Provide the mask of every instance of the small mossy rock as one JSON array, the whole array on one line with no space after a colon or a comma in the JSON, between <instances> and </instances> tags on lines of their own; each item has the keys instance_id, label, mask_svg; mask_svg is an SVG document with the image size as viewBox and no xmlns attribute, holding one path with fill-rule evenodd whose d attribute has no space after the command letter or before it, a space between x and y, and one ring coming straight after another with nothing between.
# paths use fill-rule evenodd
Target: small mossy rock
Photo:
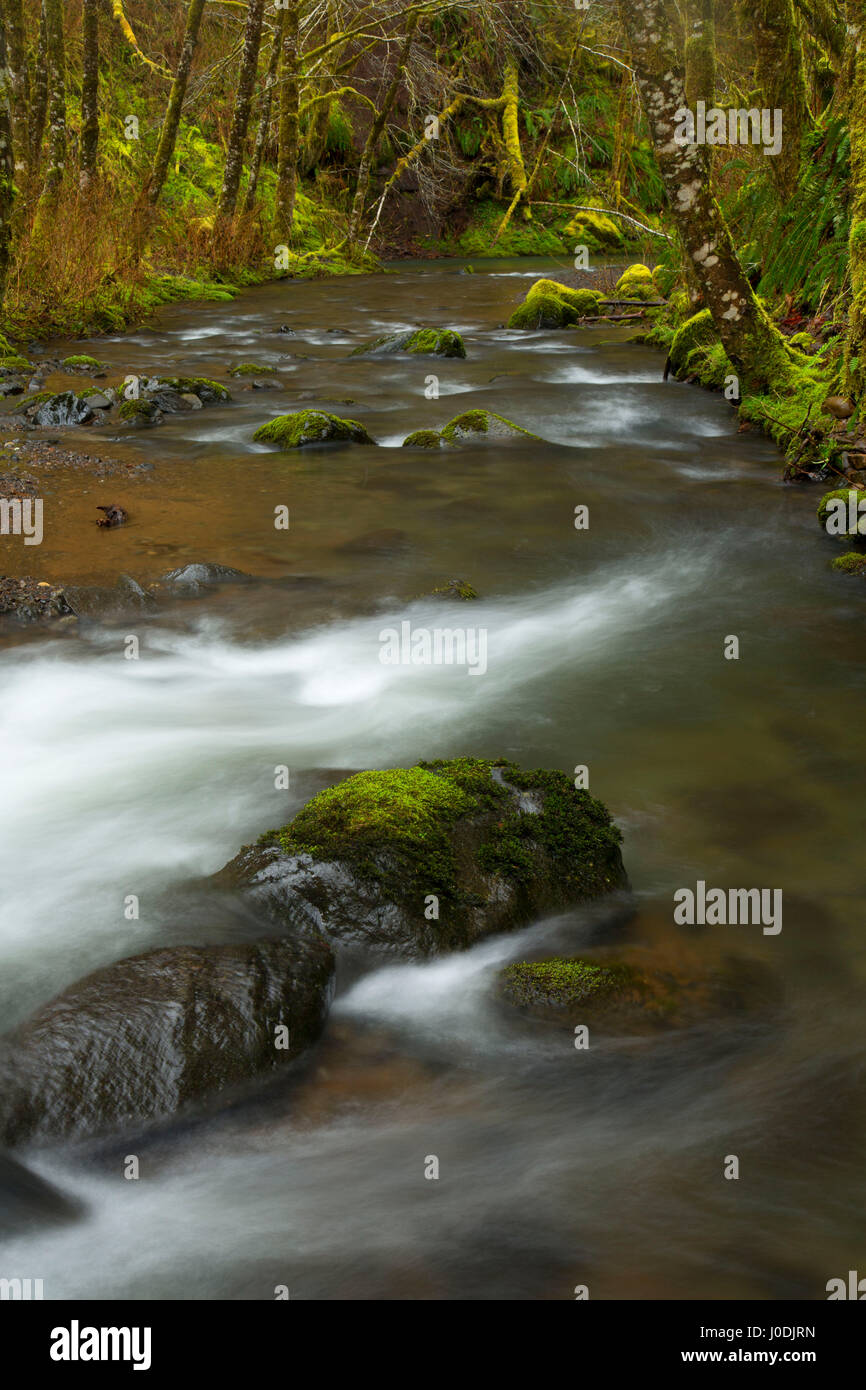
<instances>
[{"instance_id":1,"label":"small mossy rock","mask_svg":"<svg viewBox=\"0 0 866 1390\"><path fill-rule=\"evenodd\" d=\"M229 369L229 375L236 377L254 376L269 375L273 369L264 365L252 363L243 363Z\"/></svg>"},{"instance_id":2,"label":"small mossy rock","mask_svg":"<svg viewBox=\"0 0 866 1390\"><path fill-rule=\"evenodd\" d=\"M859 552L853 551L836 558L831 563L831 568L838 572L849 574L866 575L866 554Z\"/></svg>"},{"instance_id":3,"label":"small mossy rock","mask_svg":"<svg viewBox=\"0 0 866 1390\"><path fill-rule=\"evenodd\" d=\"M103 364L91 356L83 354L69 356L62 360L61 366L68 369L83 368L94 370L101 370Z\"/></svg>"},{"instance_id":4,"label":"small mossy rock","mask_svg":"<svg viewBox=\"0 0 866 1390\"><path fill-rule=\"evenodd\" d=\"M540 914L601 896L628 885L619 849L621 837L605 807L559 771L524 771L509 762L463 758L419 764L410 768L358 773L314 796L290 823L263 836L257 845L245 848L216 878L217 885L247 895L259 911L292 932L310 923L338 943L406 957L421 957L463 948L490 934L522 926ZM439 900L439 920L428 921L424 913L431 894Z\"/></svg>"},{"instance_id":5,"label":"small mossy rock","mask_svg":"<svg viewBox=\"0 0 866 1390\"><path fill-rule=\"evenodd\" d=\"M183 596L197 596L223 584L250 582L251 576L231 567L215 563L201 562L188 564L167 573L153 586L168 590Z\"/></svg>"},{"instance_id":6,"label":"small mossy rock","mask_svg":"<svg viewBox=\"0 0 866 1390\"><path fill-rule=\"evenodd\" d=\"M442 441L440 432L432 429L424 429L413 432L403 440L403 447L411 447L429 449L437 449L441 447Z\"/></svg>"},{"instance_id":7,"label":"small mossy rock","mask_svg":"<svg viewBox=\"0 0 866 1390\"><path fill-rule=\"evenodd\" d=\"M591 251L604 251L615 252L623 250L626 243L622 232L616 221L602 209L584 210L577 212L563 230L562 234L571 250L574 243L584 245Z\"/></svg>"},{"instance_id":8,"label":"small mossy rock","mask_svg":"<svg viewBox=\"0 0 866 1390\"><path fill-rule=\"evenodd\" d=\"M845 488L831 490L822 496L817 509L818 524L830 535L843 538L860 540L866 542L866 505L861 512L860 503L866 504L866 490L862 489ZM863 534L858 530L862 521L864 528ZM853 519L854 526L849 526Z\"/></svg>"},{"instance_id":9,"label":"small mossy rock","mask_svg":"<svg viewBox=\"0 0 866 1390\"><path fill-rule=\"evenodd\" d=\"M138 429L150 428L158 425L163 421L164 416L162 411L155 401L143 397L138 399L127 400L122 403L118 410L118 419L128 427Z\"/></svg>"},{"instance_id":10,"label":"small mossy rock","mask_svg":"<svg viewBox=\"0 0 866 1390\"><path fill-rule=\"evenodd\" d=\"M651 300L658 297L657 289L653 277L653 270L641 263L637 263L627 268L616 284L614 297L622 299Z\"/></svg>"},{"instance_id":11,"label":"small mossy rock","mask_svg":"<svg viewBox=\"0 0 866 1390\"><path fill-rule=\"evenodd\" d=\"M440 433L442 443L452 445L481 440L491 440L499 442L521 438L540 439L538 436L500 415L484 410L474 410L460 414L444 426Z\"/></svg>"},{"instance_id":12,"label":"small mossy rock","mask_svg":"<svg viewBox=\"0 0 866 1390\"><path fill-rule=\"evenodd\" d=\"M158 391L163 387L182 395L189 393L195 395L203 404L228 403L232 398L227 388L212 379L201 377L160 377L143 384L146 391Z\"/></svg>"},{"instance_id":13,"label":"small mossy rock","mask_svg":"<svg viewBox=\"0 0 866 1390\"><path fill-rule=\"evenodd\" d=\"M512 314L507 323L508 329L529 330L566 328L584 318L598 316L603 297L599 292L587 289L574 289L549 279L540 279L530 288L523 303Z\"/></svg>"},{"instance_id":14,"label":"small mossy rock","mask_svg":"<svg viewBox=\"0 0 866 1390\"><path fill-rule=\"evenodd\" d=\"M466 349L461 335L455 331L428 328L384 335L353 350L352 355L373 355L399 353L436 355L451 358L466 358Z\"/></svg>"},{"instance_id":15,"label":"small mossy rock","mask_svg":"<svg viewBox=\"0 0 866 1390\"><path fill-rule=\"evenodd\" d=\"M474 587L463 579L451 579L447 584L434 588L431 592L432 596L456 599L463 601L471 601L478 598L478 594Z\"/></svg>"},{"instance_id":16,"label":"small mossy rock","mask_svg":"<svg viewBox=\"0 0 866 1390\"><path fill-rule=\"evenodd\" d=\"M12 1146L26 1142L103 1133L172 1116L185 1107L290 1062L319 1035L329 1005L334 969L333 952L321 936L312 932L300 939L204 947L170 947L119 961L73 985L0 1042L4 1084L0 1105L0 1142ZM287 1028L287 1047L275 1047L276 1028Z\"/></svg>"},{"instance_id":17,"label":"small mossy rock","mask_svg":"<svg viewBox=\"0 0 866 1390\"><path fill-rule=\"evenodd\" d=\"M33 364L25 358L21 356L8 356L0 359L0 373L6 374L33 370Z\"/></svg>"},{"instance_id":18,"label":"small mossy rock","mask_svg":"<svg viewBox=\"0 0 866 1390\"><path fill-rule=\"evenodd\" d=\"M581 1023L601 1032L638 1033L668 1028L689 1027L720 1015L776 1009L781 1001L777 979L758 960L729 956L710 966L678 947L670 951L640 947L620 949L598 948L578 957L515 962L499 973L499 996L526 1016L571 1027Z\"/></svg>"},{"instance_id":19,"label":"small mossy rock","mask_svg":"<svg viewBox=\"0 0 866 1390\"><path fill-rule=\"evenodd\" d=\"M318 410L305 410L299 412L278 416L258 428L253 436L254 441L275 444L284 449L289 449L333 442L351 442L373 446L375 442L359 422Z\"/></svg>"},{"instance_id":20,"label":"small mossy rock","mask_svg":"<svg viewBox=\"0 0 866 1390\"><path fill-rule=\"evenodd\" d=\"M672 338L669 350L669 361L675 375L680 378L697 378L703 386L715 389L723 387L728 376L735 373L718 336L710 310L706 309L694 314L681 325Z\"/></svg>"},{"instance_id":21,"label":"small mossy rock","mask_svg":"<svg viewBox=\"0 0 866 1390\"><path fill-rule=\"evenodd\" d=\"M51 394L39 404L33 415L33 422L40 427L57 427L76 426L87 422L93 417L93 411L87 399L72 392L63 392L56 394Z\"/></svg>"}]
</instances>

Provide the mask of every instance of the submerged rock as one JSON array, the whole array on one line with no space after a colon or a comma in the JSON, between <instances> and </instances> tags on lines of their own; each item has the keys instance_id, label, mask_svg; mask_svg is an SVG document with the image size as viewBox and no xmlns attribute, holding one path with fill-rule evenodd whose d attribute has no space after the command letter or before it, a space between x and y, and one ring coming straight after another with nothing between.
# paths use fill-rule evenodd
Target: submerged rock
<instances>
[{"instance_id":1,"label":"submerged rock","mask_svg":"<svg viewBox=\"0 0 866 1390\"><path fill-rule=\"evenodd\" d=\"M173 947L122 960L73 985L0 1042L5 1087L0 1098L0 1141L12 1146L31 1141L101 1133L175 1114L183 1107L291 1062L318 1036L328 1010L334 970L333 954L324 939L310 932L304 939L204 947Z\"/></svg>"},{"instance_id":2,"label":"submerged rock","mask_svg":"<svg viewBox=\"0 0 866 1390\"><path fill-rule=\"evenodd\" d=\"M314 444L334 442L352 442L374 446L375 442L359 422L319 410L305 410L276 417L258 428L253 436L254 441L273 443L284 449L298 448Z\"/></svg>"},{"instance_id":3,"label":"submerged rock","mask_svg":"<svg viewBox=\"0 0 866 1390\"><path fill-rule=\"evenodd\" d=\"M538 440L539 436L498 414L484 410L472 410L455 417L439 431L429 430L416 431L405 438L402 447L436 448L446 445L457 445L486 439L498 442L523 438Z\"/></svg>"},{"instance_id":4,"label":"submerged rock","mask_svg":"<svg viewBox=\"0 0 866 1390\"><path fill-rule=\"evenodd\" d=\"M427 328L384 335L354 349L351 355L380 354L398 353L439 355L449 358L466 358L465 344L461 335L456 331Z\"/></svg>"},{"instance_id":5,"label":"submerged rock","mask_svg":"<svg viewBox=\"0 0 866 1390\"><path fill-rule=\"evenodd\" d=\"M572 1026L582 1023L605 1032L630 1033L689 1026L721 1014L752 1012L777 1007L781 999L775 979L761 962L731 956L710 968L681 947L668 958L656 949L634 947L622 949L597 949L578 957L512 963L499 973L499 997L528 1016L545 1021Z\"/></svg>"},{"instance_id":6,"label":"submerged rock","mask_svg":"<svg viewBox=\"0 0 866 1390\"><path fill-rule=\"evenodd\" d=\"M522 305L515 309L507 323L509 329L531 330L565 328L577 323L583 318L598 316L603 297L599 292L588 289L574 289L549 279L540 279L530 288Z\"/></svg>"},{"instance_id":7,"label":"submerged rock","mask_svg":"<svg viewBox=\"0 0 866 1390\"><path fill-rule=\"evenodd\" d=\"M76 616L93 619L113 619L132 612L145 612L155 607L154 600L135 579L126 574L121 574L114 586L65 586L63 591L64 599Z\"/></svg>"},{"instance_id":8,"label":"submerged rock","mask_svg":"<svg viewBox=\"0 0 866 1390\"><path fill-rule=\"evenodd\" d=\"M78 1202L67 1197L54 1186L9 1155L0 1153L0 1233L8 1237L38 1225L44 1225L75 1219L83 1209Z\"/></svg>"},{"instance_id":9,"label":"submerged rock","mask_svg":"<svg viewBox=\"0 0 866 1390\"><path fill-rule=\"evenodd\" d=\"M188 596L201 593L225 583L245 583L250 581L251 576L231 567L213 563L192 563L173 570L164 575L154 587L164 587L174 592Z\"/></svg>"},{"instance_id":10,"label":"submerged rock","mask_svg":"<svg viewBox=\"0 0 866 1390\"><path fill-rule=\"evenodd\" d=\"M383 771L362 772L317 794L288 825L264 835L256 846L247 847L216 876L217 885L247 894L261 911L290 931L313 924L335 941L411 957L465 948L484 936L522 926L535 917L628 886L619 848L621 837L605 807L559 771L524 771L510 762L463 758Z\"/></svg>"}]
</instances>

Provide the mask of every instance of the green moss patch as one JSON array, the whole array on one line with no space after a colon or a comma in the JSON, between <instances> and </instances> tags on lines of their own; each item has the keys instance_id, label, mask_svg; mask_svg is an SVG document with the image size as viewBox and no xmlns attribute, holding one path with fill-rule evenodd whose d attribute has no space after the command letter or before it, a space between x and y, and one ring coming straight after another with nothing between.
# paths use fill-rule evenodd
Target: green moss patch
<instances>
[{"instance_id":1,"label":"green moss patch","mask_svg":"<svg viewBox=\"0 0 866 1390\"><path fill-rule=\"evenodd\" d=\"M173 377L171 378L159 378L159 385L170 389L182 394L194 394L204 403L219 403L231 401L231 395L227 388L212 379L201 377Z\"/></svg>"},{"instance_id":2,"label":"green moss patch","mask_svg":"<svg viewBox=\"0 0 866 1390\"><path fill-rule=\"evenodd\" d=\"M371 445L376 443L359 422L343 418L327 412L316 410L306 410L276 417L258 428L252 438L256 441L276 444L286 450L310 445L343 441Z\"/></svg>"},{"instance_id":3,"label":"green moss patch","mask_svg":"<svg viewBox=\"0 0 866 1390\"><path fill-rule=\"evenodd\" d=\"M437 449L441 447L442 441L440 432L430 429L424 429L413 432L403 440L403 447L412 447L430 449Z\"/></svg>"},{"instance_id":4,"label":"green moss patch","mask_svg":"<svg viewBox=\"0 0 866 1390\"><path fill-rule=\"evenodd\" d=\"M91 356L82 354L66 357L62 362L63 368L78 368L101 369L102 365L99 361Z\"/></svg>"},{"instance_id":5,"label":"green moss patch","mask_svg":"<svg viewBox=\"0 0 866 1390\"><path fill-rule=\"evenodd\" d=\"M658 297L658 292L653 277L653 271L644 264L638 263L627 268L617 283L615 290L615 297L622 299L651 300Z\"/></svg>"},{"instance_id":6,"label":"green moss patch","mask_svg":"<svg viewBox=\"0 0 866 1390\"><path fill-rule=\"evenodd\" d=\"M584 318L598 316L603 297L600 293L587 289L573 289L549 279L541 279L532 286L523 303L512 314L507 323L508 329L530 330L564 328L579 322Z\"/></svg>"},{"instance_id":7,"label":"green moss patch","mask_svg":"<svg viewBox=\"0 0 866 1390\"><path fill-rule=\"evenodd\" d=\"M256 376L270 374L273 369L264 365L252 363L243 363L229 369L229 374L233 377Z\"/></svg>"}]
</instances>

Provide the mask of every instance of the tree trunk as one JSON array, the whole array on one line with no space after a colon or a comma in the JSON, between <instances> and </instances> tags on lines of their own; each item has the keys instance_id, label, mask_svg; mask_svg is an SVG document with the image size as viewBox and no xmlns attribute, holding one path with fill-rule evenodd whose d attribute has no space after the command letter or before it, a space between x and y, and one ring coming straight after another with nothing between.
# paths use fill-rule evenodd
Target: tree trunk
<instances>
[{"instance_id":1,"label":"tree trunk","mask_svg":"<svg viewBox=\"0 0 866 1390\"><path fill-rule=\"evenodd\" d=\"M680 237L730 361L749 389L762 390L771 386L786 387L793 377L792 361L782 339L759 304L739 262L727 224L712 192L709 173L702 146L677 140L686 103L684 75L661 0L618 0L620 18L630 46L635 73L657 160Z\"/></svg>"},{"instance_id":2,"label":"tree trunk","mask_svg":"<svg viewBox=\"0 0 866 1390\"><path fill-rule=\"evenodd\" d=\"M518 117L519 91L517 64L511 55L506 62L502 98L503 105L502 128L505 151L505 164L515 207L522 202L526 191L527 179L521 148ZM523 215L526 220L532 219L530 207L526 203L523 208Z\"/></svg>"},{"instance_id":3,"label":"tree trunk","mask_svg":"<svg viewBox=\"0 0 866 1390\"><path fill-rule=\"evenodd\" d=\"M757 54L756 77L765 105L771 110L781 110L783 135L780 153L770 159L771 170L780 198L786 201L794 192L800 167L803 135L812 127L800 32L792 0L750 0L753 34Z\"/></svg>"},{"instance_id":4,"label":"tree trunk","mask_svg":"<svg viewBox=\"0 0 866 1390\"><path fill-rule=\"evenodd\" d=\"M278 234L287 242L291 235L296 197L299 130L300 43L299 36L300 6L299 0L294 0L286 7L282 39L281 86L277 195L277 212Z\"/></svg>"},{"instance_id":5,"label":"tree trunk","mask_svg":"<svg viewBox=\"0 0 866 1390\"><path fill-rule=\"evenodd\" d=\"M15 168L11 103L12 81L7 64L6 27L3 9L0 5L0 307L4 301L11 251L12 227L12 213L15 195Z\"/></svg>"},{"instance_id":6,"label":"tree trunk","mask_svg":"<svg viewBox=\"0 0 866 1390\"><path fill-rule=\"evenodd\" d=\"M26 169L29 159L29 148L30 88L25 29L22 0L5 0L7 54L10 86L9 95L11 114L15 168L20 171Z\"/></svg>"},{"instance_id":7,"label":"tree trunk","mask_svg":"<svg viewBox=\"0 0 866 1390\"><path fill-rule=\"evenodd\" d=\"M694 111L699 100L703 100L708 108L715 104L716 60L715 39L714 0L692 0L691 22L685 45L686 93L688 106Z\"/></svg>"},{"instance_id":8,"label":"tree trunk","mask_svg":"<svg viewBox=\"0 0 866 1390\"><path fill-rule=\"evenodd\" d=\"M253 90L257 73L265 4L265 0L249 0L242 55L231 130L228 145L222 186L216 216L217 222L231 218L235 210L243 165Z\"/></svg>"},{"instance_id":9,"label":"tree trunk","mask_svg":"<svg viewBox=\"0 0 866 1390\"><path fill-rule=\"evenodd\" d=\"M409 16L405 38L399 53L393 77L384 96L380 110L373 120L366 139L360 162L355 194L349 221L348 238L349 246L354 243L358 234L368 196L372 166L381 136L392 110L402 83L418 23L418 12Z\"/></svg>"},{"instance_id":10,"label":"tree trunk","mask_svg":"<svg viewBox=\"0 0 866 1390\"><path fill-rule=\"evenodd\" d=\"M49 163L46 173L41 205L46 208L55 202L60 189L65 171L67 143L65 73L65 57L62 0L45 0L46 30L50 99L49 114Z\"/></svg>"},{"instance_id":11,"label":"tree trunk","mask_svg":"<svg viewBox=\"0 0 866 1390\"><path fill-rule=\"evenodd\" d=\"M47 0L42 0L34 71L33 92L29 133L29 168L32 177L38 173L41 157L41 150L48 105L48 45Z\"/></svg>"},{"instance_id":12,"label":"tree trunk","mask_svg":"<svg viewBox=\"0 0 866 1390\"><path fill-rule=\"evenodd\" d=\"M170 162L174 151L181 114L197 42L205 4L205 0L190 0L183 46L171 90L147 192L147 199L152 208L157 205L166 178Z\"/></svg>"},{"instance_id":13,"label":"tree trunk","mask_svg":"<svg viewBox=\"0 0 866 1390\"><path fill-rule=\"evenodd\" d=\"M83 15L83 57L81 106L82 114L80 168L80 187L85 190L96 177L99 140L98 90L99 84L99 0L84 0Z\"/></svg>"},{"instance_id":14,"label":"tree trunk","mask_svg":"<svg viewBox=\"0 0 866 1390\"><path fill-rule=\"evenodd\" d=\"M270 125L277 68L280 60L284 17L284 11L280 9L277 13L277 20L264 90L262 96L260 115L250 167L249 178L244 205L245 212L251 211L255 204L258 183L265 146L267 142Z\"/></svg>"},{"instance_id":15,"label":"tree trunk","mask_svg":"<svg viewBox=\"0 0 866 1390\"><path fill-rule=\"evenodd\" d=\"M866 0L858 0L849 17L857 28L853 77L849 91L849 123L851 159L851 221L849 239L849 256L852 291L846 359L847 384L856 400L866 392Z\"/></svg>"}]
</instances>

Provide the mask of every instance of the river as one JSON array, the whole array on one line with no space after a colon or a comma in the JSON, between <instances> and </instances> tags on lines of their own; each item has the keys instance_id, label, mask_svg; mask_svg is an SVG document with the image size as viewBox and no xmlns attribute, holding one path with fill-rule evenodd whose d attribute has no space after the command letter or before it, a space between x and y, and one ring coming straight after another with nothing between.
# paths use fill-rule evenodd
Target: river
<instances>
[{"instance_id":1,"label":"river","mask_svg":"<svg viewBox=\"0 0 866 1390\"><path fill-rule=\"evenodd\" d=\"M40 1150L27 1161L86 1206L81 1220L7 1241L3 1271L45 1280L45 1298L262 1299L282 1284L298 1299L568 1299L584 1284L593 1298L823 1298L826 1281L862 1264L863 979L866 960L861 871L866 750L862 721L866 644L861 583L829 571L833 547L814 522L818 493L779 485L780 460L769 441L745 432L723 398L663 378L661 354L628 341L629 326L519 335L501 326L546 262L486 262L472 274L440 261L395 266L391 275L282 283L245 292L235 303L171 305L154 324L122 337L50 347L93 353L118 373L216 375L244 360L270 367L281 390L233 390L233 403L171 418L161 428L86 447L153 466L132 479L47 479L43 547L10 553L7 572L99 583L124 570L144 582L190 560L231 564L263 580L132 620L32 636L0 651L2 767L0 1006L7 1027L91 969L158 944L235 939L254 930L198 883L261 831L281 822L337 772L469 753L569 771L580 764L625 833L623 853L635 895L631 916L584 908L446 959L342 975L324 1040L300 1069L223 1110L116 1142ZM574 952L591 939L639 941L674 955L686 946L708 958L726 950L762 961L784 989L784 1013L770 1028L752 1017L576 1050L568 1030L510 1020L494 1006L491 983L501 964L543 947ZM488 671L382 665L379 632L404 620L472 625L488 632ZM673 893L700 880L718 886L782 888L784 928L674 926ZM380 445L279 454L251 439L269 416L309 404L360 419ZM546 440L428 452L397 448L405 435L473 407L498 411ZM460 330L467 360L351 357L365 338L418 323ZM481 597L467 605L422 597L454 576L471 581ZM102 534L91 524L98 501L122 501L131 524ZM274 766L290 768L290 790L274 791ZM126 1154L140 1157L140 1180L123 1179ZM274 529L274 507L289 506L290 530ZM140 636L140 660L123 658L128 634ZM740 1179L723 1178L726 1156L740 1157ZM424 1179L426 1156L439 1157L440 1179ZM123 915L128 894L141 902L137 921ZM589 528L574 529L578 505L589 507ZM739 637L739 660L724 659L729 636Z\"/></svg>"}]
</instances>

